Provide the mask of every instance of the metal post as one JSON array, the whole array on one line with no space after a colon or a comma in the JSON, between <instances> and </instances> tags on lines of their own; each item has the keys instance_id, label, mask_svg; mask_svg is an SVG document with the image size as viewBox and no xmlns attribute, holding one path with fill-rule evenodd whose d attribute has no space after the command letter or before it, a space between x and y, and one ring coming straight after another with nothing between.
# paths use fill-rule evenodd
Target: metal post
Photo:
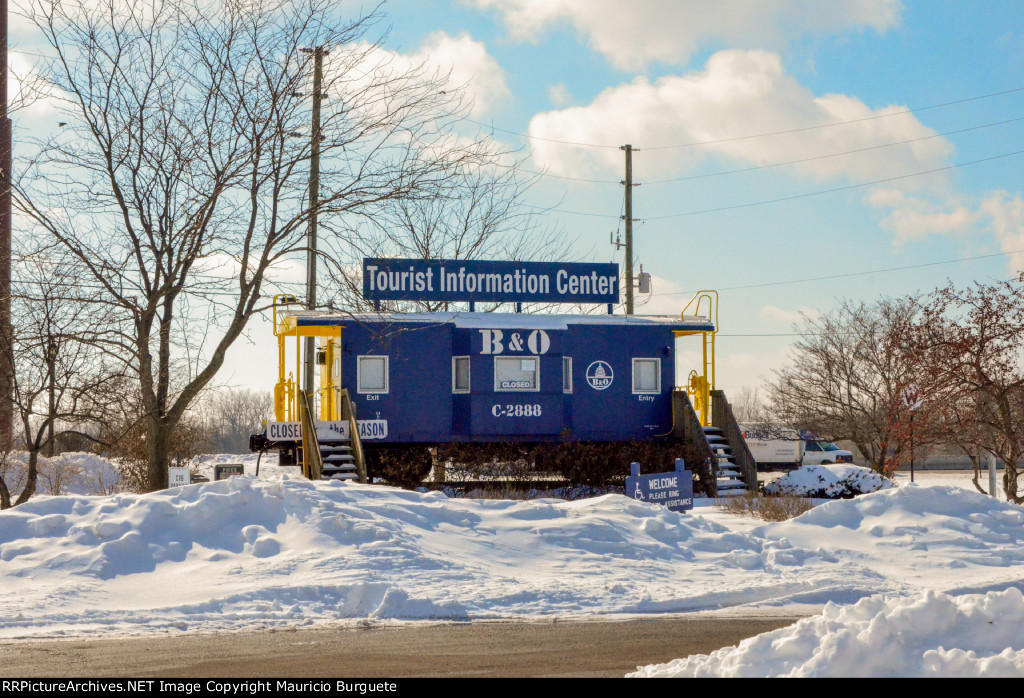
<instances>
[{"instance_id":1,"label":"metal post","mask_svg":"<svg viewBox=\"0 0 1024 698\"><path fill-rule=\"evenodd\" d=\"M989 490L990 496L996 499L998 490L997 485L996 462L996 458L994 454L989 453L988 455L989 465Z\"/></svg>"},{"instance_id":2,"label":"metal post","mask_svg":"<svg viewBox=\"0 0 1024 698\"><path fill-rule=\"evenodd\" d=\"M316 308L317 300L316 269L317 253L320 159L321 127L320 129L321 114L320 103L322 96L323 57L326 52L321 45L311 50L314 58L311 142L309 189L308 195L309 215L307 237L308 241L307 264L307 309L312 310ZM308 396L314 396L315 352L316 337L307 337L305 341L303 387Z\"/></svg>"},{"instance_id":3,"label":"metal post","mask_svg":"<svg viewBox=\"0 0 1024 698\"><path fill-rule=\"evenodd\" d=\"M915 464L914 459L914 433L913 428L915 412L912 408L910 418L911 444L911 482L914 483L914 468Z\"/></svg>"}]
</instances>

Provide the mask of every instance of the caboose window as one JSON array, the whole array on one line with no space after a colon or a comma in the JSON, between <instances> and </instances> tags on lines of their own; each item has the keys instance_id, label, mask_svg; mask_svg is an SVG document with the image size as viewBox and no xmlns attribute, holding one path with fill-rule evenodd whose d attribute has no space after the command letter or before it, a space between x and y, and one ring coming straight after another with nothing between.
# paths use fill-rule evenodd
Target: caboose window
<instances>
[{"instance_id":1,"label":"caboose window","mask_svg":"<svg viewBox=\"0 0 1024 698\"><path fill-rule=\"evenodd\" d=\"M536 357L527 358L513 357L495 357L494 361L495 369L495 392L539 391L539 363Z\"/></svg>"},{"instance_id":2,"label":"caboose window","mask_svg":"<svg viewBox=\"0 0 1024 698\"><path fill-rule=\"evenodd\" d=\"M562 365L563 371L563 393L572 393L572 357L563 357Z\"/></svg>"},{"instance_id":3,"label":"caboose window","mask_svg":"<svg viewBox=\"0 0 1024 698\"><path fill-rule=\"evenodd\" d=\"M660 393L660 360L655 358L634 358L632 362L633 384L633 394Z\"/></svg>"},{"instance_id":4,"label":"caboose window","mask_svg":"<svg viewBox=\"0 0 1024 698\"><path fill-rule=\"evenodd\" d=\"M388 356L359 356L357 362L357 393L387 393L389 388L388 381Z\"/></svg>"},{"instance_id":5,"label":"caboose window","mask_svg":"<svg viewBox=\"0 0 1024 698\"><path fill-rule=\"evenodd\" d=\"M462 357L453 357L452 362L453 372L452 385L453 393L466 393L470 392L470 357L464 356Z\"/></svg>"}]
</instances>

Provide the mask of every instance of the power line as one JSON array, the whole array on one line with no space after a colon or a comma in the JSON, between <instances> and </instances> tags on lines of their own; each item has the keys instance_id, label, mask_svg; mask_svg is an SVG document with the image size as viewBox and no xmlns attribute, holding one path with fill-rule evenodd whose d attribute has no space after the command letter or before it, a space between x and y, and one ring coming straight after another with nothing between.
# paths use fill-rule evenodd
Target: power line
<instances>
[{"instance_id":1,"label":"power line","mask_svg":"<svg viewBox=\"0 0 1024 698\"><path fill-rule=\"evenodd\" d=\"M98 283L90 283L75 281L65 281L34 279L12 279L12 285L24 284L50 288L69 288L108 291L107 287ZM188 290L188 293L195 296L216 296L237 298L239 293L222 289L211 289L196 288ZM123 294L136 292L140 294L144 293L143 288L122 289ZM277 287L279 283L265 282L271 290Z\"/></svg>"},{"instance_id":2,"label":"power line","mask_svg":"<svg viewBox=\"0 0 1024 698\"><path fill-rule=\"evenodd\" d=\"M662 146L639 147L634 150L661 150L690 147L794 133L874 120L931 110L1020 92L1024 90L1024 86L1001 91L954 100L920 107L910 108L848 120L831 122L789 129L698 141ZM619 149L619 145L592 143L540 137L495 126L466 117L466 121L491 130L521 137L529 140L584 147L611 149Z\"/></svg>"},{"instance_id":3,"label":"power line","mask_svg":"<svg viewBox=\"0 0 1024 698\"><path fill-rule=\"evenodd\" d=\"M647 218L643 221L662 220L757 206L794 200L854 189L932 174L1023 154L1024 150L1019 150L1013 152L950 165L929 170L837 187L829 189L741 204L737 204L709 209L703 209Z\"/></svg>"},{"instance_id":4,"label":"power line","mask_svg":"<svg viewBox=\"0 0 1024 698\"><path fill-rule=\"evenodd\" d=\"M874 120L935 109L1024 91L1024 86L1003 91L936 104L923 107L912 108L848 120L770 132L766 132L754 134L671 145L647 147L646 150L661 150L705 145L771 136L788 134Z\"/></svg>"},{"instance_id":5,"label":"power line","mask_svg":"<svg viewBox=\"0 0 1024 698\"><path fill-rule=\"evenodd\" d=\"M525 169L520 170L532 175L570 181L574 181L590 183L613 184L617 186L621 185L621 180L597 179L574 177L559 175L540 171Z\"/></svg>"},{"instance_id":6,"label":"power line","mask_svg":"<svg viewBox=\"0 0 1024 698\"><path fill-rule=\"evenodd\" d=\"M640 219L644 222L663 220L765 205L806 198L879 184L913 178L1010 157L1022 154L1024 150L1011 152L923 171L890 177L805 193L770 199L706 209L701 209ZM545 212L604 218L612 218L612 215L563 209L534 206L526 206L532 209Z\"/></svg>"},{"instance_id":7,"label":"power line","mask_svg":"<svg viewBox=\"0 0 1024 698\"><path fill-rule=\"evenodd\" d=\"M549 142L558 144L597 148L618 149L620 145L611 145L581 142L547 138L532 136L518 132L493 126L493 124L488 124L466 117L465 120L469 122L493 131L498 131L504 133L521 137L536 141Z\"/></svg>"},{"instance_id":8,"label":"power line","mask_svg":"<svg viewBox=\"0 0 1024 698\"><path fill-rule=\"evenodd\" d=\"M650 185L691 180L742 173L843 156L902 145L932 139L1023 121L1024 117L1016 117L1010 119L920 137L916 138L864 147L835 153L819 155L810 157L737 169L658 180L648 180L643 183Z\"/></svg>"},{"instance_id":9,"label":"power line","mask_svg":"<svg viewBox=\"0 0 1024 698\"><path fill-rule=\"evenodd\" d=\"M887 273L964 262L1008 256L1016 254L1024 254L1023 250L1010 251L917 264L864 271L833 274L825 276L744 285L719 288L719 292L725 291L740 290L812 282L869 275L879 273ZM680 291L651 294L651 296L678 296L692 295L694 291Z\"/></svg>"},{"instance_id":10,"label":"power line","mask_svg":"<svg viewBox=\"0 0 1024 698\"><path fill-rule=\"evenodd\" d=\"M222 276L206 272L193 271L189 271L187 276L196 278L224 282L234 282L238 280L238 276ZM28 261L53 266L57 266L61 263L55 260L40 257L35 254L14 254L12 257L20 262L24 262ZM305 282L284 280L272 281L265 277L264 283L272 283L276 286L292 286L305 288Z\"/></svg>"},{"instance_id":11,"label":"power line","mask_svg":"<svg viewBox=\"0 0 1024 698\"><path fill-rule=\"evenodd\" d=\"M854 149L840 152L824 154L797 159L751 166L743 168L654 180L645 180L644 184L651 185L708 178L749 172L767 169L866 152L933 139L1024 121L1024 117L1013 118L924 136ZM621 180L585 178L559 175L541 171L522 169L525 173L537 176L579 182L621 185Z\"/></svg>"}]
</instances>

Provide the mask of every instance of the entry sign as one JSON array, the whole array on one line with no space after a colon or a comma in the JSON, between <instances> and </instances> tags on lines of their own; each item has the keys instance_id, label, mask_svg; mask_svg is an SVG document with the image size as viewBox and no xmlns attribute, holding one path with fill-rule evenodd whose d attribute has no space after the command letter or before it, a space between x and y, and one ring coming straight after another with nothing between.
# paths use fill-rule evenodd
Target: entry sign
<instances>
[{"instance_id":1,"label":"entry sign","mask_svg":"<svg viewBox=\"0 0 1024 698\"><path fill-rule=\"evenodd\" d=\"M675 472L640 475L640 463L631 463L631 476L626 478L626 495L640 501L660 504L673 511L685 511L693 508L693 487L692 472L685 470L684 459L675 459Z\"/></svg>"}]
</instances>

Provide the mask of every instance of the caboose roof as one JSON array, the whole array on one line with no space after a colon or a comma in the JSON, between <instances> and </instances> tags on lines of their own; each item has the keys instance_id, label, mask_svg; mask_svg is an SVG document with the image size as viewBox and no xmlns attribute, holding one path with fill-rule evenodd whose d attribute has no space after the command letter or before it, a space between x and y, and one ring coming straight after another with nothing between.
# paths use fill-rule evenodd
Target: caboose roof
<instances>
[{"instance_id":1,"label":"caboose roof","mask_svg":"<svg viewBox=\"0 0 1024 698\"><path fill-rule=\"evenodd\" d=\"M459 328L565 330L571 325L595 325L645 327L657 326L672 330L711 331L715 329L709 318L699 316L611 315L604 314L582 315L462 312L404 313L344 313L317 311L292 311L285 314L294 316L298 326L334 326L355 323L361 324L398 323L452 324Z\"/></svg>"}]
</instances>

